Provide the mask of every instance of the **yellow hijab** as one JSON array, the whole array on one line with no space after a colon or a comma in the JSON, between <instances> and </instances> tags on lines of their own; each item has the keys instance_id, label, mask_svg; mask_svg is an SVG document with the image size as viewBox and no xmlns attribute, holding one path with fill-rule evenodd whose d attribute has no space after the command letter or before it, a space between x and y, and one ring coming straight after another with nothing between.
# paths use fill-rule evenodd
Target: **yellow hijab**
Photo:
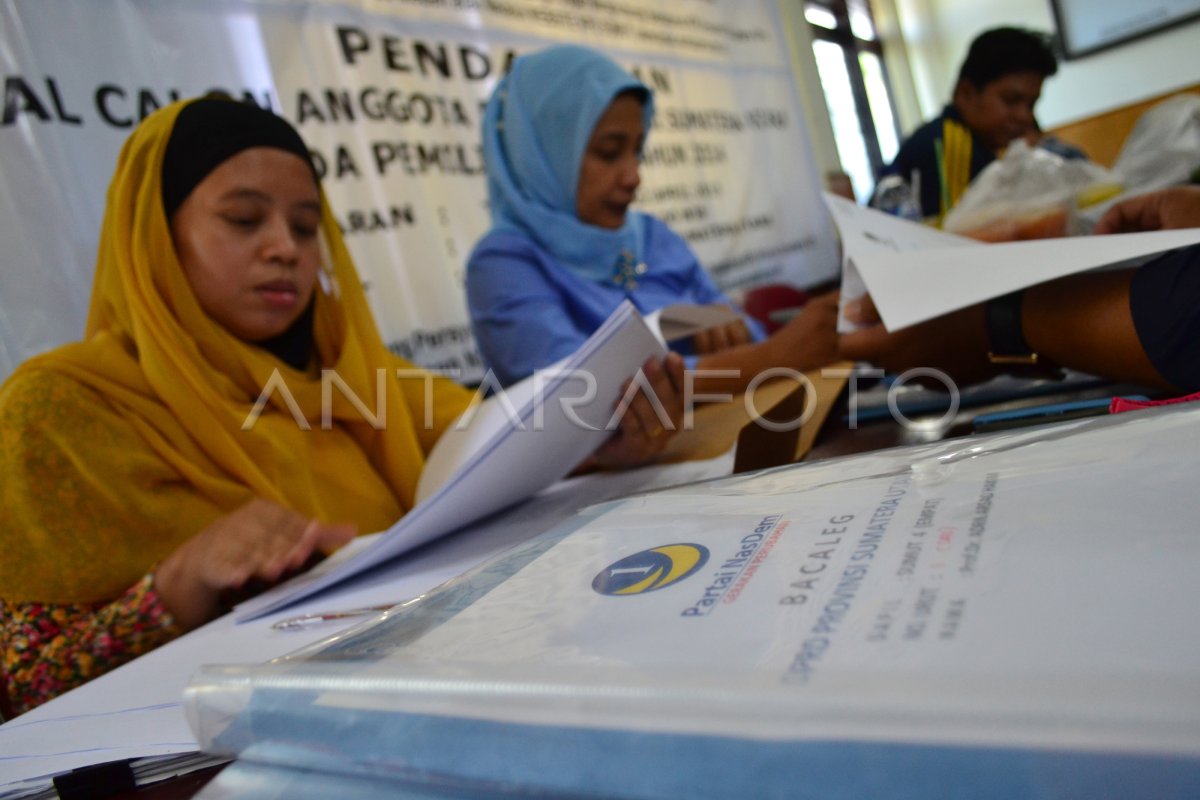
<instances>
[{"instance_id":1,"label":"yellow hijab","mask_svg":"<svg viewBox=\"0 0 1200 800\"><path fill-rule=\"evenodd\" d=\"M416 483L427 454L439 435L466 408L471 394L446 379L397 377L397 369L416 369L386 350L337 225L323 196L321 230L326 256L315 298L314 335L317 357L360 402L352 402L339 385L327 389L331 426L322 427L322 379L292 368L266 350L238 339L203 313L177 259L162 201L161 177L164 151L184 101L163 108L145 119L123 146L109 190L85 339L27 361L0 390L0 499L6 512L0 520L0 600L92 603L117 596L194 533L257 495L325 521L353 521L362 533L383 529L413 506ZM271 378L288 391L274 390L255 425L242 428ZM297 423L293 408L299 408L310 430Z\"/></svg>"}]
</instances>

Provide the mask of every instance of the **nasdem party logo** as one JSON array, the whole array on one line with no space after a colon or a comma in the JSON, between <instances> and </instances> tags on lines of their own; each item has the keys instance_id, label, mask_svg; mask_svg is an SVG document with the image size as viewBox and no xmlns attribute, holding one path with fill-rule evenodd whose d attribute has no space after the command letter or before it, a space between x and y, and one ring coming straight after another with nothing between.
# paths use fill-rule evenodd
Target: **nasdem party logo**
<instances>
[{"instance_id":1,"label":"nasdem party logo","mask_svg":"<svg viewBox=\"0 0 1200 800\"><path fill-rule=\"evenodd\" d=\"M701 568L709 558L709 550L701 545L685 543L676 543L653 548L630 555L616 562L597 574L592 583L592 588L598 593L613 596L637 595L667 587L685 579Z\"/></svg>"}]
</instances>

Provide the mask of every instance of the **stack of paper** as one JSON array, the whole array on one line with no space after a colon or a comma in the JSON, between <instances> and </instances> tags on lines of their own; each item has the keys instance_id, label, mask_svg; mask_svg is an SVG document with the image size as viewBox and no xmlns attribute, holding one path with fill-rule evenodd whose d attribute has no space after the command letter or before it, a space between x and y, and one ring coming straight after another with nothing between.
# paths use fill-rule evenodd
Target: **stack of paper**
<instances>
[{"instance_id":1,"label":"stack of paper","mask_svg":"<svg viewBox=\"0 0 1200 800\"><path fill-rule=\"evenodd\" d=\"M566 475L613 434L620 419L615 416L623 384L650 359L662 359L666 354L665 342L738 318L735 312L722 306L674 305L644 318L629 301L624 301L572 356L501 392L467 413L439 439L423 470L417 490L418 504L370 547L352 558L324 564L237 607L237 619L244 621L281 609L529 496Z\"/></svg>"},{"instance_id":2,"label":"stack of paper","mask_svg":"<svg viewBox=\"0 0 1200 800\"><path fill-rule=\"evenodd\" d=\"M631 303L626 300L570 358L486 402L481 410L471 411L442 436L427 462L418 489L418 504L370 547L352 558L324 564L237 607L238 620L251 620L289 605L524 498L563 477L614 433L611 424L622 384L650 358L662 358L667 352Z\"/></svg>"}]
</instances>

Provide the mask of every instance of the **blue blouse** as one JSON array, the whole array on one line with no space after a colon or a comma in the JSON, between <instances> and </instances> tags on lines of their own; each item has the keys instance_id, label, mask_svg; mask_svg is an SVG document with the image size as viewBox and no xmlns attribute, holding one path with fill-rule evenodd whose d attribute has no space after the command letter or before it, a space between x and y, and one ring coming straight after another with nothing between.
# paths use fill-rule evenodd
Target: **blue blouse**
<instances>
[{"instance_id":1,"label":"blue blouse","mask_svg":"<svg viewBox=\"0 0 1200 800\"><path fill-rule=\"evenodd\" d=\"M709 277L684 239L659 220L647 215L644 224L643 260L647 268L631 289L617 283L599 283L561 266L552 255L523 233L511 228L494 228L476 245L467 263L466 288L473 333L485 364L505 387L573 353L625 298L630 300L644 315L674 303L732 304ZM755 341L764 338L763 329L754 319L744 318Z\"/></svg>"}]
</instances>

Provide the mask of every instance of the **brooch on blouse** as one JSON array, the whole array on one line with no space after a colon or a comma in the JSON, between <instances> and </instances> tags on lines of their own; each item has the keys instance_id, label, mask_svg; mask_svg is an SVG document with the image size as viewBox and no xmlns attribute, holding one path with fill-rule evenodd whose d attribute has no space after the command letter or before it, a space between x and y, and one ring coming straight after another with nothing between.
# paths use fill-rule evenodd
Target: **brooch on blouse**
<instances>
[{"instance_id":1,"label":"brooch on blouse","mask_svg":"<svg viewBox=\"0 0 1200 800\"><path fill-rule=\"evenodd\" d=\"M622 250L617 262L612 282L627 291L631 291L637 287L639 278L647 272L647 264L636 260L632 252L628 250Z\"/></svg>"}]
</instances>

